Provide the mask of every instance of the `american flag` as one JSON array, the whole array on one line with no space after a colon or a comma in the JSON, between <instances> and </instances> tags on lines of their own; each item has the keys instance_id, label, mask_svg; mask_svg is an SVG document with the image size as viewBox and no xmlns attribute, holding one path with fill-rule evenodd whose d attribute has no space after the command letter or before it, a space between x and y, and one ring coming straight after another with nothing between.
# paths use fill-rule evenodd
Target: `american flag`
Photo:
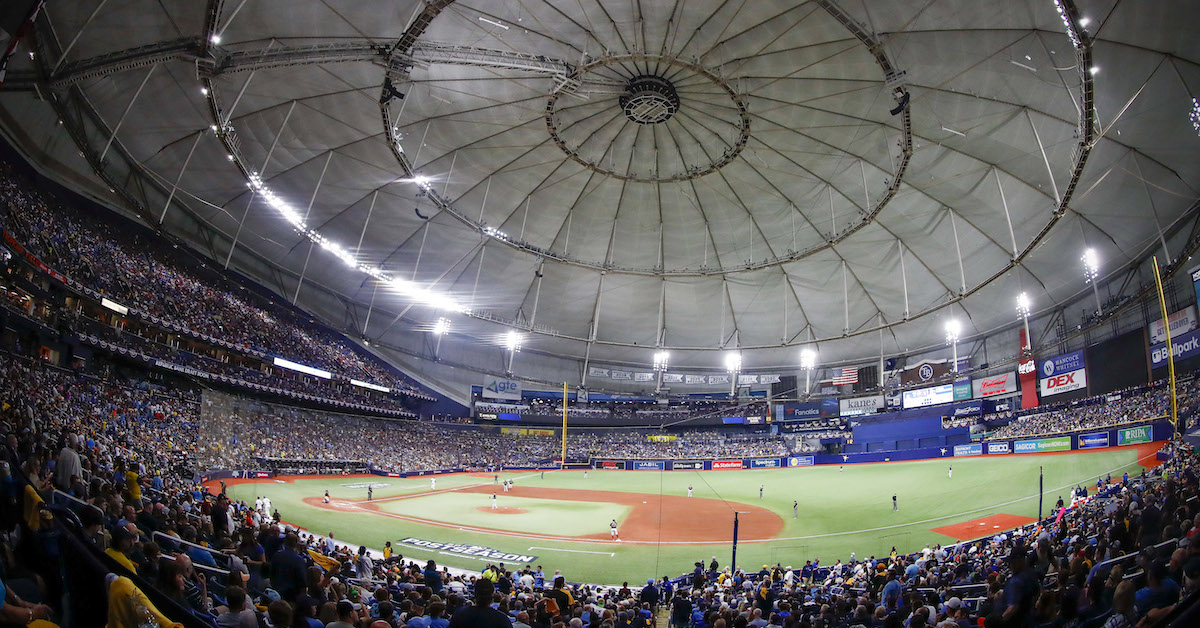
<instances>
[{"instance_id":1,"label":"american flag","mask_svg":"<svg viewBox=\"0 0 1200 628\"><path fill-rule=\"evenodd\" d=\"M857 367L846 367L842 368L835 368L831 369L831 383L836 386L857 384L859 380Z\"/></svg>"}]
</instances>

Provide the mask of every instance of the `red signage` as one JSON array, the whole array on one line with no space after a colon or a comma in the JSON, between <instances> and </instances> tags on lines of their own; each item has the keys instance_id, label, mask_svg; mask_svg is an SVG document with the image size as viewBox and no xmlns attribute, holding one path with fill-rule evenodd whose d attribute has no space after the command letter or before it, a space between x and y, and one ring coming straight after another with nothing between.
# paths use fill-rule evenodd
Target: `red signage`
<instances>
[{"instance_id":1,"label":"red signage","mask_svg":"<svg viewBox=\"0 0 1200 628\"><path fill-rule=\"evenodd\" d=\"M1037 369L1026 334L1025 329L1021 328L1019 332L1019 353L1024 358L1019 362L1018 369L1021 391L1021 409L1038 407L1038 392Z\"/></svg>"},{"instance_id":2,"label":"red signage","mask_svg":"<svg viewBox=\"0 0 1200 628\"><path fill-rule=\"evenodd\" d=\"M394 472L388 472L386 477L400 477L400 473Z\"/></svg>"},{"instance_id":3,"label":"red signage","mask_svg":"<svg viewBox=\"0 0 1200 628\"><path fill-rule=\"evenodd\" d=\"M267 478L271 477L271 476L270 472L255 472L254 475L255 478Z\"/></svg>"},{"instance_id":4,"label":"red signage","mask_svg":"<svg viewBox=\"0 0 1200 628\"><path fill-rule=\"evenodd\" d=\"M624 469L624 462L612 461L601 461L601 469Z\"/></svg>"},{"instance_id":5,"label":"red signage","mask_svg":"<svg viewBox=\"0 0 1200 628\"><path fill-rule=\"evenodd\" d=\"M726 460L724 461L714 461L712 464L712 470L720 470L743 469L743 460Z\"/></svg>"}]
</instances>

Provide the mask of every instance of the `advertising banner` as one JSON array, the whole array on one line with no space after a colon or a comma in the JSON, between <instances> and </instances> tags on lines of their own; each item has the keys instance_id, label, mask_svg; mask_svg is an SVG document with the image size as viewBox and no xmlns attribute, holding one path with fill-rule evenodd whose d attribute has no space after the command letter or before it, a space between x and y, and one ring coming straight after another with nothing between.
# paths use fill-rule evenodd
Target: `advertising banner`
<instances>
[{"instance_id":1,"label":"advertising banner","mask_svg":"<svg viewBox=\"0 0 1200 628\"><path fill-rule=\"evenodd\" d=\"M621 370L612 370L610 375L612 380L633 380L633 372Z\"/></svg>"},{"instance_id":2,"label":"advertising banner","mask_svg":"<svg viewBox=\"0 0 1200 628\"><path fill-rule=\"evenodd\" d=\"M970 378L962 378L954 380L953 384L953 400L956 401L968 400L972 398L972 384Z\"/></svg>"},{"instance_id":3,"label":"advertising banner","mask_svg":"<svg viewBox=\"0 0 1200 628\"><path fill-rule=\"evenodd\" d=\"M783 412L781 418L784 421L805 420L814 420L822 418L821 413L821 406L819 402L787 402L783 404Z\"/></svg>"},{"instance_id":4,"label":"advertising banner","mask_svg":"<svg viewBox=\"0 0 1200 628\"><path fill-rule=\"evenodd\" d=\"M601 469L623 470L626 468L626 464L624 460L602 460L595 463L596 468Z\"/></svg>"},{"instance_id":5,"label":"advertising banner","mask_svg":"<svg viewBox=\"0 0 1200 628\"><path fill-rule=\"evenodd\" d=\"M638 471L661 471L665 470L665 461L633 461L633 470Z\"/></svg>"},{"instance_id":6,"label":"advertising banner","mask_svg":"<svg viewBox=\"0 0 1200 628\"><path fill-rule=\"evenodd\" d=\"M1117 445L1120 446L1152 442L1152 436L1151 425L1118 430L1118 439Z\"/></svg>"},{"instance_id":7,"label":"advertising banner","mask_svg":"<svg viewBox=\"0 0 1200 628\"><path fill-rule=\"evenodd\" d=\"M852 416L872 414L882 411L886 407L884 398L881 394L875 396L861 397L842 399L839 402L839 411L841 416Z\"/></svg>"},{"instance_id":8,"label":"advertising banner","mask_svg":"<svg viewBox=\"0 0 1200 628\"><path fill-rule=\"evenodd\" d=\"M1170 334L1172 338L1197 328L1196 306L1191 306L1169 315ZM1151 322L1149 327L1151 344L1160 343L1165 343L1167 334L1162 319Z\"/></svg>"},{"instance_id":9,"label":"advertising banner","mask_svg":"<svg viewBox=\"0 0 1200 628\"><path fill-rule=\"evenodd\" d=\"M1010 447L1008 442L997 442L995 443L987 443L987 454L1006 454L1010 453Z\"/></svg>"},{"instance_id":10,"label":"advertising banner","mask_svg":"<svg viewBox=\"0 0 1200 628\"><path fill-rule=\"evenodd\" d=\"M707 384L707 378L702 375L685 375L685 384Z\"/></svg>"},{"instance_id":11,"label":"advertising banner","mask_svg":"<svg viewBox=\"0 0 1200 628\"><path fill-rule=\"evenodd\" d=\"M758 384L759 380L758 375L750 375L742 374L744 375L739 375L737 381L738 385L745 385Z\"/></svg>"},{"instance_id":12,"label":"advertising banner","mask_svg":"<svg viewBox=\"0 0 1200 628\"><path fill-rule=\"evenodd\" d=\"M731 384L730 375L726 374L724 375L711 375L707 377L707 383L712 385L723 384L721 385Z\"/></svg>"},{"instance_id":13,"label":"advertising banner","mask_svg":"<svg viewBox=\"0 0 1200 628\"><path fill-rule=\"evenodd\" d=\"M983 411L983 404L980 402L975 402L971 403L956 404L953 412L953 416L956 417L981 414Z\"/></svg>"},{"instance_id":14,"label":"advertising banner","mask_svg":"<svg viewBox=\"0 0 1200 628\"><path fill-rule=\"evenodd\" d=\"M1017 377L1015 372L1009 372L1000 375L978 378L972 381L972 393L974 398L984 398L992 396L1017 392Z\"/></svg>"},{"instance_id":15,"label":"advertising banner","mask_svg":"<svg viewBox=\"0 0 1200 628\"><path fill-rule=\"evenodd\" d=\"M720 460L712 462L712 470L724 470L743 469L743 460Z\"/></svg>"},{"instance_id":16,"label":"advertising banner","mask_svg":"<svg viewBox=\"0 0 1200 628\"><path fill-rule=\"evenodd\" d=\"M954 397L953 384L947 384L943 385L913 390L903 391L903 406L905 409L928 406L952 402Z\"/></svg>"},{"instance_id":17,"label":"advertising banner","mask_svg":"<svg viewBox=\"0 0 1200 628\"><path fill-rule=\"evenodd\" d=\"M1060 437L1041 439L1015 441L1013 449L1017 453L1067 451L1071 450L1071 438L1068 436Z\"/></svg>"},{"instance_id":18,"label":"advertising banner","mask_svg":"<svg viewBox=\"0 0 1200 628\"><path fill-rule=\"evenodd\" d=\"M1175 361L1185 359L1200 355L1200 330L1180 334L1177 338L1173 334L1171 343ZM1152 368L1165 367L1168 362L1165 342L1150 346Z\"/></svg>"},{"instance_id":19,"label":"advertising banner","mask_svg":"<svg viewBox=\"0 0 1200 628\"><path fill-rule=\"evenodd\" d=\"M520 383L516 381L496 378L488 378L484 380L482 393L484 397L496 399L513 400L521 400L521 390Z\"/></svg>"},{"instance_id":20,"label":"advertising banner","mask_svg":"<svg viewBox=\"0 0 1200 628\"><path fill-rule=\"evenodd\" d=\"M1023 357L1018 364L1018 376L1020 381L1021 397L1020 409L1036 408L1039 404L1036 363L1032 356L1031 345L1028 339L1026 330L1022 327L1018 332L1019 340L1018 355Z\"/></svg>"},{"instance_id":21,"label":"advertising banner","mask_svg":"<svg viewBox=\"0 0 1200 628\"><path fill-rule=\"evenodd\" d=\"M672 462L672 470L703 470L704 466L703 461L684 461L678 460Z\"/></svg>"},{"instance_id":22,"label":"advertising banner","mask_svg":"<svg viewBox=\"0 0 1200 628\"><path fill-rule=\"evenodd\" d=\"M656 379L653 372L634 372L634 381L641 382L652 382Z\"/></svg>"},{"instance_id":23,"label":"advertising banner","mask_svg":"<svg viewBox=\"0 0 1200 628\"><path fill-rule=\"evenodd\" d=\"M667 373L663 373L663 383L684 383L684 374Z\"/></svg>"},{"instance_id":24,"label":"advertising banner","mask_svg":"<svg viewBox=\"0 0 1200 628\"><path fill-rule=\"evenodd\" d=\"M1098 432L1100 433L1083 434L1079 436L1078 443L1078 448L1081 449L1109 447L1109 437L1108 432Z\"/></svg>"},{"instance_id":25,"label":"advertising banner","mask_svg":"<svg viewBox=\"0 0 1200 628\"><path fill-rule=\"evenodd\" d=\"M1054 395L1074 390L1082 389L1086 387L1086 371L1082 369L1075 371L1060 373L1048 378L1039 379L1040 388L1040 392L1043 397Z\"/></svg>"},{"instance_id":26,"label":"advertising banner","mask_svg":"<svg viewBox=\"0 0 1200 628\"><path fill-rule=\"evenodd\" d=\"M1084 369L1084 357L1082 351L1076 351L1071 353L1053 357L1043 361L1040 368L1039 377L1046 378L1059 374Z\"/></svg>"},{"instance_id":27,"label":"advertising banner","mask_svg":"<svg viewBox=\"0 0 1200 628\"><path fill-rule=\"evenodd\" d=\"M593 366L589 366L588 373L588 377L597 377L608 378L610 374L609 369Z\"/></svg>"},{"instance_id":28,"label":"advertising banner","mask_svg":"<svg viewBox=\"0 0 1200 628\"><path fill-rule=\"evenodd\" d=\"M808 456L795 456L787 458L787 463L788 467L812 466L815 462L815 457L810 455Z\"/></svg>"},{"instance_id":29,"label":"advertising banner","mask_svg":"<svg viewBox=\"0 0 1200 628\"><path fill-rule=\"evenodd\" d=\"M982 444L978 443L972 444L960 445L954 446L953 455L956 456L975 456L984 454Z\"/></svg>"},{"instance_id":30,"label":"advertising banner","mask_svg":"<svg viewBox=\"0 0 1200 628\"><path fill-rule=\"evenodd\" d=\"M754 459L750 460L750 468L776 468L780 467L780 458L768 458L766 459Z\"/></svg>"}]
</instances>

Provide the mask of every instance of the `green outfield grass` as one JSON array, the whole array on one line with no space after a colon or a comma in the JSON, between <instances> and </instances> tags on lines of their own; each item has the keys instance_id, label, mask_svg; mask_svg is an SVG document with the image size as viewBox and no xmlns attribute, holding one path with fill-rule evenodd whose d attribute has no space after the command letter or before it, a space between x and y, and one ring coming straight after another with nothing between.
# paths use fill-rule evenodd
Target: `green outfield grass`
<instances>
[{"instance_id":1,"label":"green outfield grass","mask_svg":"<svg viewBox=\"0 0 1200 628\"><path fill-rule=\"evenodd\" d=\"M515 479L519 486L686 496L689 483L697 496L730 502L727 525L732 533L733 510L738 502L764 507L777 513L783 520L783 531L771 542L739 544L738 563L745 567L778 562L794 565L818 557L829 563L854 551L859 558L886 553L894 545L902 552L953 540L930 529L996 514L1037 516L1038 467L1045 467L1045 511L1077 484L1094 485L1099 475L1140 474L1136 448L1114 448L1101 451L1050 455L988 456L874 464L783 469L704 472L590 471L586 480L582 471L501 473L501 479ZM535 540L475 528L503 528L514 532L568 536L605 533L609 519L623 520L627 507L601 503L518 498L500 494L501 505L524 508L527 514L498 515L477 510L490 505L490 494L448 492L391 501L389 497L430 493L429 478L348 478L299 479L288 484L270 480L228 487L232 497L253 502L256 495L268 495L285 520L316 533L334 532L336 539L375 548L406 537L486 546L508 553L535 555L548 570L561 569L569 579L602 583L636 582L652 576L677 575L690 569L692 563L716 555L724 565L730 561L730 545L695 545L683 544L631 545L587 540ZM336 500L364 500L367 489L346 487L369 481L387 485L374 489L375 506L388 514L352 509L345 513L303 503L303 498L319 498L327 488ZM408 548L400 548L403 555L466 568L483 569L486 559L445 556L434 550ZM437 490L493 483L488 478L464 474L438 477ZM401 518L408 516L457 524L471 529L430 525ZM900 512L892 512L891 494L898 494ZM793 520L792 500L801 501L799 517ZM764 485L764 500L758 500L758 485ZM954 467L953 479L946 477L949 465Z\"/></svg>"}]
</instances>

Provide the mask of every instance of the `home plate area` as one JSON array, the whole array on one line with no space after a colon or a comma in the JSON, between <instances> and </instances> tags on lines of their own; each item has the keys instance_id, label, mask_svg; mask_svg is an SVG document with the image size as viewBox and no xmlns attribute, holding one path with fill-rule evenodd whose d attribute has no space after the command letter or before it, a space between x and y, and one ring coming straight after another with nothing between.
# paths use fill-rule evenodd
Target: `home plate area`
<instances>
[{"instance_id":1,"label":"home plate area","mask_svg":"<svg viewBox=\"0 0 1200 628\"><path fill-rule=\"evenodd\" d=\"M961 541L990 536L1003 530L1007 530L1033 522L1037 521L1037 518L1000 513L969 521L949 525L931 529L933 532L949 536Z\"/></svg>"}]
</instances>

